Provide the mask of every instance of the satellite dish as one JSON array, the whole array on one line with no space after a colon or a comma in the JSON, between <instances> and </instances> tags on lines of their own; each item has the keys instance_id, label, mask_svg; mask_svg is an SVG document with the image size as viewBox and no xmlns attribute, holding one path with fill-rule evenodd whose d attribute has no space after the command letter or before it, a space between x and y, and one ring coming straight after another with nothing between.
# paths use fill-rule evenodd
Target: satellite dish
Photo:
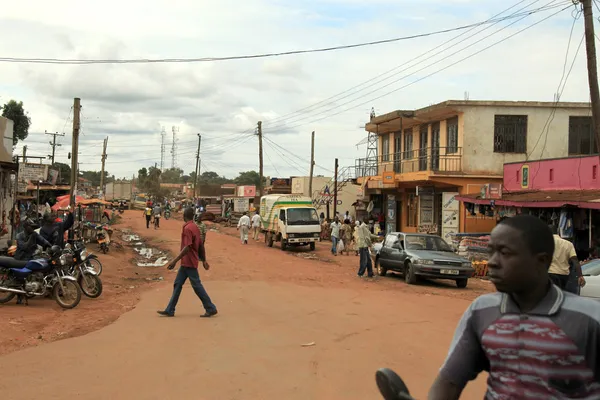
<instances>
[{"instance_id":1,"label":"satellite dish","mask_svg":"<svg viewBox=\"0 0 600 400\"><path fill-rule=\"evenodd\" d=\"M373 201L370 201L367 207L367 212L370 213L372 212L374 208L374 204Z\"/></svg>"}]
</instances>

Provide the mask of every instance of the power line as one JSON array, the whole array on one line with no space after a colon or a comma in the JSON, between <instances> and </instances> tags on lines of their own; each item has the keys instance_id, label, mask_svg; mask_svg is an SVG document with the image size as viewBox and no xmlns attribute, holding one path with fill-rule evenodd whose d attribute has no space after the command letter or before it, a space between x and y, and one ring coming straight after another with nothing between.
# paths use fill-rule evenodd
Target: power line
<instances>
[{"instance_id":1,"label":"power line","mask_svg":"<svg viewBox=\"0 0 600 400\"><path fill-rule=\"evenodd\" d=\"M458 39L483 25L492 24L477 33L478 34L505 20L518 17L525 14L530 15L537 12L545 11L548 5L519 14L519 12L531 6L540 0L537 0L507 16L500 18L496 18L528 0L522 0L517 3L484 21L474 25L473 27L410 60L346 90L323 100L301 109L270 120L265 121L268 124L272 124L277 121L281 121L289 118L295 114L304 114L308 111L318 109L333 103L334 100L338 101L348 97L352 94L339 98L341 96L356 89L364 86L372 82L379 83L385 81L402 72L406 71L409 67L391 75L386 78L378 80L380 78L387 75L433 52ZM427 60L462 43L463 42L459 42L421 61L422 62ZM362 92L362 89L353 93ZM475 34L469 37L472 38Z\"/></svg>"},{"instance_id":2,"label":"power line","mask_svg":"<svg viewBox=\"0 0 600 400\"><path fill-rule=\"evenodd\" d=\"M303 54L326 52L370 46L409 40L433 36L462 30L481 25L481 22L473 24L465 25L452 28L419 34L366 42L313 49L308 49L266 53L249 55L241 55L221 57L179 58L139 59L72 59L50 58L31 58L9 57L0 57L0 62L21 63L48 64L83 65L94 64L133 64L156 63L187 63L210 62L264 58Z\"/></svg>"},{"instance_id":3,"label":"power line","mask_svg":"<svg viewBox=\"0 0 600 400\"><path fill-rule=\"evenodd\" d=\"M369 104L377 100L390 95L415 84L448 69L477 55L495 46L508 40L517 35L538 25L552 17L570 8L573 5L569 5L550 15L504 38L492 44L446 66L419 78L407 84L376 97L344 109L338 112L334 113L303 123L286 127L287 129L291 129L321 121L328 118L338 115L364 105ZM332 108L334 109L353 102L352 100L337 107ZM516 21L501 29L506 29L518 21ZM439 63L444 60L440 60L428 66ZM424 68L411 74L412 75L426 68L425 66ZM381 89L378 89L368 93L372 93ZM385 86L389 86L397 81L396 81Z\"/></svg>"}]
</instances>

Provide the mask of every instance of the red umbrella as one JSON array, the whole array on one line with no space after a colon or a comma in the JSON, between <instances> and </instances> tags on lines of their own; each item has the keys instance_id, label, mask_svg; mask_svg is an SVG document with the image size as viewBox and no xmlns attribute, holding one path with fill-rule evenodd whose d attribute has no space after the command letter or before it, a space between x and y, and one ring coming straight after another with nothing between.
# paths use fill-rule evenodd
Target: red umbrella
<instances>
[{"instance_id":1,"label":"red umbrella","mask_svg":"<svg viewBox=\"0 0 600 400\"><path fill-rule=\"evenodd\" d=\"M58 211L56 210L67 208L70 204L70 199L69 195L65 195L63 196L57 197L57 203L50 208L54 211ZM84 198L80 196L75 196L76 204L84 200Z\"/></svg>"}]
</instances>

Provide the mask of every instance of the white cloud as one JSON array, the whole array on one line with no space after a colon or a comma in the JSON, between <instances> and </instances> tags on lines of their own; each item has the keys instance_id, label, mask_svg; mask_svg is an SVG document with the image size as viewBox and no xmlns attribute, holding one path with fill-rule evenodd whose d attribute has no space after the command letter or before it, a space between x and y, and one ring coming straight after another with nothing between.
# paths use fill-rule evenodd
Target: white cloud
<instances>
[{"instance_id":1,"label":"white cloud","mask_svg":"<svg viewBox=\"0 0 600 400\"><path fill-rule=\"evenodd\" d=\"M353 146L366 136L361 127L374 106L379 114L401 108L416 108L451 98L461 98L467 90L472 99L551 100L561 74L571 17L568 12L449 69L376 100L372 100L440 69L540 18L536 15L459 54L455 51L497 28L491 28L473 39L461 38L457 47L406 70L378 83L381 78L353 90L348 89L406 62L462 32L358 49L277 58L209 63L74 66L0 63L0 102L12 98L23 100L32 120L28 154L48 154L48 143L43 131L63 131L73 97L81 97L83 106L82 169L99 168L102 138L109 136L107 170L118 176L130 176L140 168L160 161L161 128L167 131L166 165L170 165L171 126L179 126L179 164L187 172L192 171L198 132L203 134L203 165L230 177L240 171L257 168L257 142L251 135L258 119L264 121L265 135L302 160L266 144L265 170L268 175L276 175L272 162L283 175L308 173L310 131L317 131L316 162L324 168L316 171L327 174L337 156L343 166L354 164L354 158L364 156L365 149ZM80 3L66 0L50 2L38 1L4 4L0 24L0 36L12 39L0 41L0 55L19 57L76 58L157 58L223 56L323 47L422 33L477 22L509 6L495 2L447 1L432 0L424 3L384 0L368 2L328 0L321 2L292 3L280 0L168 1L159 0ZM588 100L584 58L581 51L562 100ZM59 160L66 161L71 139L66 135L57 154ZM582 33L580 20L574 35L574 50ZM438 64L417 72L419 68L439 60ZM335 99L328 98L343 91L348 91ZM294 113L319 102L318 106Z\"/></svg>"}]
</instances>

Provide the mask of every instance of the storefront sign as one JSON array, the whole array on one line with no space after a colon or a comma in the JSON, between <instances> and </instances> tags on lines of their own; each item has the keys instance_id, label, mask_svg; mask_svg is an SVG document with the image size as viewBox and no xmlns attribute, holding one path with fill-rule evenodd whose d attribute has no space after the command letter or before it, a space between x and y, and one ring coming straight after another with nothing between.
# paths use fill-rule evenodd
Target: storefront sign
<instances>
[{"instance_id":1,"label":"storefront sign","mask_svg":"<svg viewBox=\"0 0 600 400\"><path fill-rule=\"evenodd\" d=\"M392 171L384 171L382 175L382 183L385 184L392 184L392 186L395 182L395 173Z\"/></svg>"},{"instance_id":2,"label":"storefront sign","mask_svg":"<svg viewBox=\"0 0 600 400\"><path fill-rule=\"evenodd\" d=\"M40 180L45 182L47 178L48 169L48 165L38 164L20 163L19 166L18 176L19 180L18 187L18 193L27 193L27 187L30 182L37 184Z\"/></svg>"},{"instance_id":3,"label":"storefront sign","mask_svg":"<svg viewBox=\"0 0 600 400\"><path fill-rule=\"evenodd\" d=\"M249 210L249 198L234 198L233 201L234 211L237 212L248 212Z\"/></svg>"},{"instance_id":4,"label":"storefront sign","mask_svg":"<svg viewBox=\"0 0 600 400\"><path fill-rule=\"evenodd\" d=\"M396 231L397 221L396 209L397 209L396 203L396 199L395 195L388 195L387 198L386 224L386 234Z\"/></svg>"},{"instance_id":5,"label":"storefront sign","mask_svg":"<svg viewBox=\"0 0 600 400\"><path fill-rule=\"evenodd\" d=\"M442 195L442 210L441 233L442 238L449 242L449 236L459 231L459 218L460 214L459 209L460 204L455 198L460 194L457 192L444 192Z\"/></svg>"},{"instance_id":6,"label":"storefront sign","mask_svg":"<svg viewBox=\"0 0 600 400\"><path fill-rule=\"evenodd\" d=\"M482 186L481 191L481 198L484 199L501 199L502 195L502 184L498 183L489 183L491 184L486 184Z\"/></svg>"},{"instance_id":7,"label":"storefront sign","mask_svg":"<svg viewBox=\"0 0 600 400\"><path fill-rule=\"evenodd\" d=\"M433 234L438 233L438 228L437 224L420 224L418 227L418 233L422 233Z\"/></svg>"}]
</instances>

